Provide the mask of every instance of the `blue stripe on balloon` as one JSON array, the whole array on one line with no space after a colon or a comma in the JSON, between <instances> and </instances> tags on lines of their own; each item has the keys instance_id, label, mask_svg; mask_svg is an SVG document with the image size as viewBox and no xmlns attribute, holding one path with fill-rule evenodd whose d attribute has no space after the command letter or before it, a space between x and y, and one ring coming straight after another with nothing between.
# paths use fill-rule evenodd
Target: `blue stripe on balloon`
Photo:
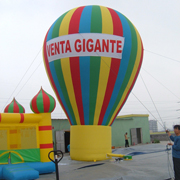
<instances>
[{"instance_id":1,"label":"blue stripe on balloon","mask_svg":"<svg viewBox=\"0 0 180 180\"><path fill-rule=\"evenodd\" d=\"M111 98L106 111L105 115L103 119L102 125L106 125L106 122L110 120L108 118L115 102L119 92L125 76L127 69L130 57L131 51L131 45L132 47L131 38L131 31L128 23L125 17L120 13L116 11L121 21L123 29L123 36L125 39L124 45L121 62L118 74L116 81Z\"/></svg>"},{"instance_id":2,"label":"blue stripe on balloon","mask_svg":"<svg viewBox=\"0 0 180 180\"><path fill-rule=\"evenodd\" d=\"M46 41L47 42L52 39L52 34L54 26L56 23L56 22L58 19L52 24L52 25L49 30Z\"/></svg>"},{"instance_id":3,"label":"blue stripe on balloon","mask_svg":"<svg viewBox=\"0 0 180 180\"><path fill-rule=\"evenodd\" d=\"M54 61L50 62L49 64L51 72L54 82L56 85L57 90L63 104L65 109L66 109L66 110L68 114L72 125L74 125L72 118L72 117L69 110L64 98L61 88L59 84L58 78L57 77L55 68L54 63Z\"/></svg>"},{"instance_id":4,"label":"blue stripe on balloon","mask_svg":"<svg viewBox=\"0 0 180 180\"><path fill-rule=\"evenodd\" d=\"M80 57L79 59L80 65L80 76L81 84L82 98L84 114L84 117L85 125L89 125L89 96L90 80L90 57Z\"/></svg>"},{"instance_id":5,"label":"blue stripe on balloon","mask_svg":"<svg viewBox=\"0 0 180 180\"><path fill-rule=\"evenodd\" d=\"M66 109L66 111L68 114L72 125L74 125L71 114L70 113L67 105L64 98L61 88L59 84L58 77L57 79L56 71L54 66L54 62L53 61L49 63L49 65L53 79L55 84L56 84L56 88L63 104L65 109ZM52 24L51 28L50 28L48 33L46 42L52 39L52 34L54 26L56 23L58 19Z\"/></svg>"},{"instance_id":6,"label":"blue stripe on balloon","mask_svg":"<svg viewBox=\"0 0 180 180\"><path fill-rule=\"evenodd\" d=\"M79 29L79 33L90 33L91 25L91 20L92 6L86 6L83 10L81 15Z\"/></svg>"},{"instance_id":7,"label":"blue stripe on balloon","mask_svg":"<svg viewBox=\"0 0 180 180\"><path fill-rule=\"evenodd\" d=\"M90 84L90 57L88 56L86 57L79 57L80 67L80 76L81 84L82 98L84 114L85 125L89 125L89 102ZM90 33L91 25L91 18L92 6L86 6L83 10L81 15L79 29L79 33Z\"/></svg>"}]
</instances>

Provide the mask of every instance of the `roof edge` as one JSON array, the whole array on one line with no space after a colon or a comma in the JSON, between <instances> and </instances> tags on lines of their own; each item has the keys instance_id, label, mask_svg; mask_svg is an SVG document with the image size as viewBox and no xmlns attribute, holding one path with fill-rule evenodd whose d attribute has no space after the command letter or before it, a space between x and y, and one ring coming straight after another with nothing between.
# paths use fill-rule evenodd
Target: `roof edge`
<instances>
[{"instance_id":1,"label":"roof edge","mask_svg":"<svg viewBox=\"0 0 180 180\"><path fill-rule=\"evenodd\" d=\"M122 118L135 117L149 117L149 114L131 114L127 115L118 116L115 118L121 119Z\"/></svg>"}]
</instances>

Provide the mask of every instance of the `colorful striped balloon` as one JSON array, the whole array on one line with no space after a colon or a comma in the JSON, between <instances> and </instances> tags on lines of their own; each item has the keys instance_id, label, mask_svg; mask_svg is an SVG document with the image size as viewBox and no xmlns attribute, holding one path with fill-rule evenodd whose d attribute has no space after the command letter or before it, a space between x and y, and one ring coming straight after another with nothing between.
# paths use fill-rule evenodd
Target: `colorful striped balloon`
<instances>
[{"instance_id":1,"label":"colorful striped balloon","mask_svg":"<svg viewBox=\"0 0 180 180\"><path fill-rule=\"evenodd\" d=\"M71 125L103 125L107 126L111 125L127 99L134 85L141 67L143 56L143 45L139 33L131 22L123 15L117 11L106 7L93 5L94 6L84 6L73 9L65 13L54 22L48 31L45 38L43 48L44 63L51 84L62 107L68 118Z\"/></svg>"},{"instance_id":2,"label":"colorful striped balloon","mask_svg":"<svg viewBox=\"0 0 180 180\"><path fill-rule=\"evenodd\" d=\"M55 99L41 88L40 90L32 100L31 99L30 106L31 110L35 113L50 113L55 109L56 103Z\"/></svg>"},{"instance_id":3,"label":"colorful striped balloon","mask_svg":"<svg viewBox=\"0 0 180 180\"><path fill-rule=\"evenodd\" d=\"M25 113L25 110L23 106L17 102L15 98L13 98L12 102L5 107L4 112L5 113Z\"/></svg>"}]
</instances>

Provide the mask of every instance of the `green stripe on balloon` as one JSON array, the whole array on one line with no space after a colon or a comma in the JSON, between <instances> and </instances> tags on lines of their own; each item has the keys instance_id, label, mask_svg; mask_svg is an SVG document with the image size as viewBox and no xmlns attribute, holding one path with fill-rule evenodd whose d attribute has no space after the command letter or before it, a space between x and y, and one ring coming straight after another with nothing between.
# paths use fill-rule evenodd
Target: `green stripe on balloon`
<instances>
[{"instance_id":1,"label":"green stripe on balloon","mask_svg":"<svg viewBox=\"0 0 180 180\"><path fill-rule=\"evenodd\" d=\"M52 39L58 37L59 37L59 31L62 21L63 20L65 16L69 11L65 13L55 22L55 24L53 28L52 35Z\"/></svg>"},{"instance_id":2,"label":"green stripe on balloon","mask_svg":"<svg viewBox=\"0 0 180 180\"><path fill-rule=\"evenodd\" d=\"M93 125L94 120L94 116L96 104L97 94L99 79L100 63L100 57L90 57L90 96L89 101L90 105L89 114L89 125Z\"/></svg>"},{"instance_id":3,"label":"green stripe on balloon","mask_svg":"<svg viewBox=\"0 0 180 180\"><path fill-rule=\"evenodd\" d=\"M25 111L22 105L17 102L15 98L14 101L14 106L16 102L16 105L18 109L18 113L24 113ZM14 111L13 110L13 112L14 112Z\"/></svg>"},{"instance_id":4,"label":"green stripe on balloon","mask_svg":"<svg viewBox=\"0 0 180 180\"><path fill-rule=\"evenodd\" d=\"M43 102L44 104L43 100L42 89L41 89L39 94L38 95L36 99L37 107L39 112L44 112L44 109Z\"/></svg>"},{"instance_id":5,"label":"green stripe on balloon","mask_svg":"<svg viewBox=\"0 0 180 180\"><path fill-rule=\"evenodd\" d=\"M41 89L33 98L30 103L31 110L35 113L48 113L53 111L56 105L55 99L41 88Z\"/></svg>"},{"instance_id":6,"label":"green stripe on balloon","mask_svg":"<svg viewBox=\"0 0 180 180\"><path fill-rule=\"evenodd\" d=\"M31 99L30 106L31 110L34 112L32 105L32 101Z\"/></svg>"},{"instance_id":7,"label":"green stripe on balloon","mask_svg":"<svg viewBox=\"0 0 180 180\"><path fill-rule=\"evenodd\" d=\"M136 58L137 50L137 36L134 28L130 21L126 18L126 20L127 20L130 27L132 39L132 46L130 58L128 66L125 77L123 81L122 85L119 92L113 107L108 117L108 119L106 123L107 126L119 102L120 101L123 94L125 90L125 88L126 88L133 70Z\"/></svg>"},{"instance_id":8,"label":"green stripe on balloon","mask_svg":"<svg viewBox=\"0 0 180 180\"><path fill-rule=\"evenodd\" d=\"M64 98L70 113L71 113L72 121L73 119L74 125L78 124L76 122L74 113L70 102L66 87L63 75L61 64L59 60L55 60L57 61L54 61L54 65L56 72L57 77L59 82L59 84L61 88Z\"/></svg>"},{"instance_id":9,"label":"green stripe on balloon","mask_svg":"<svg viewBox=\"0 0 180 180\"><path fill-rule=\"evenodd\" d=\"M96 104L97 95L98 87L99 77L100 67L100 63L101 57L92 57L91 55L90 60L90 88L89 105L89 125L93 125L94 120L94 116ZM91 22L91 33L102 33L102 19L101 10L99 6L94 6L92 7Z\"/></svg>"},{"instance_id":10,"label":"green stripe on balloon","mask_svg":"<svg viewBox=\"0 0 180 180\"><path fill-rule=\"evenodd\" d=\"M14 105L14 101L12 101L8 108L8 112L13 113Z\"/></svg>"},{"instance_id":11,"label":"green stripe on balloon","mask_svg":"<svg viewBox=\"0 0 180 180\"><path fill-rule=\"evenodd\" d=\"M92 7L91 22L91 33L102 33L102 17L101 10L99 6L94 6Z\"/></svg>"},{"instance_id":12,"label":"green stripe on balloon","mask_svg":"<svg viewBox=\"0 0 180 180\"><path fill-rule=\"evenodd\" d=\"M69 98L64 80L63 73L62 74L61 62L60 64L61 60L59 59L53 62L50 63L54 63L54 68L55 66L56 73L59 83L61 89L66 103L69 110L71 114L72 120L74 123L75 126L77 124L75 118ZM53 29L52 35L52 39L58 37L59 37L59 31L62 21L63 20L65 16L69 11L65 13L56 21L56 22Z\"/></svg>"},{"instance_id":13,"label":"green stripe on balloon","mask_svg":"<svg viewBox=\"0 0 180 180\"><path fill-rule=\"evenodd\" d=\"M37 97L40 91L33 97L33 98L30 102L30 106L32 111L35 113L39 113L37 106Z\"/></svg>"},{"instance_id":14,"label":"green stripe on balloon","mask_svg":"<svg viewBox=\"0 0 180 180\"><path fill-rule=\"evenodd\" d=\"M24 108L16 101L17 104L19 108L19 113L24 113Z\"/></svg>"}]
</instances>

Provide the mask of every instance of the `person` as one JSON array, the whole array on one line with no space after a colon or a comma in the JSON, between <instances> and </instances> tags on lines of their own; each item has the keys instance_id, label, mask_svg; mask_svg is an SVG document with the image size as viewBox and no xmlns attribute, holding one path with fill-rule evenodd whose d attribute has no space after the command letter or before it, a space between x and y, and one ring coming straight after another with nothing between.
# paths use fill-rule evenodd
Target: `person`
<instances>
[{"instance_id":1,"label":"person","mask_svg":"<svg viewBox=\"0 0 180 180\"><path fill-rule=\"evenodd\" d=\"M174 129L175 136L172 136L168 130L166 130L166 134L167 132L170 138L174 143L174 144L170 142L170 143L167 144L171 146L172 146L172 152L173 160L174 170L175 180L180 180L180 125L176 125L175 124Z\"/></svg>"},{"instance_id":2,"label":"person","mask_svg":"<svg viewBox=\"0 0 180 180\"><path fill-rule=\"evenodd\" d=\"M126 132L124 136L125 136L125 147L129 147L129 144L127 134L129 133Z\"/></svg>"}]
</instances>

